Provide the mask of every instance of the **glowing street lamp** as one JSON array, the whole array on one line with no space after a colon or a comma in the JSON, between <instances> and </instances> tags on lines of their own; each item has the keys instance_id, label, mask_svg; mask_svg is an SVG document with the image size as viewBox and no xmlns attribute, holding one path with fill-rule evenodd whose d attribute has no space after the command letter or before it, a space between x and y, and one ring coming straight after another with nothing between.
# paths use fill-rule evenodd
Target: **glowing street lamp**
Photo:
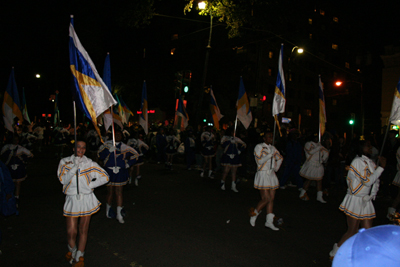
<instances>
[{"instance_id":1,"label":"glowing street lamp","mask_svg":"<svg viewBox=\"0 0 400 267\"><path fill-rule=\"evenodd\" d=\"M37 79L41 78L41 75L40 74L36 74L35 76Z\"/></svg>"},{"instance_id":2,"label":"glowing street lamp","mask_svg":"<svg viewBox=\"0 0 400 267\"><path fill-rule=\"evenodd\" d=\"M203 1L198 3L198 8L202 10L204 10L206 7L206 2Z\"/></svg>"}]
</instances>

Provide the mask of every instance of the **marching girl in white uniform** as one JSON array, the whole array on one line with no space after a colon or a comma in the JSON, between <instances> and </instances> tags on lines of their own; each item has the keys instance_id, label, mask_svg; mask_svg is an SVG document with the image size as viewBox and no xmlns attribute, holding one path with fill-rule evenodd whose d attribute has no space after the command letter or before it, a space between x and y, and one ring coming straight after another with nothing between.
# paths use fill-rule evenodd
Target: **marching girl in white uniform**
<instances>
[{"instance_id":1,"label":"marching girl in white uniform","mask_svg":"<svg viewBox=\"0 0 400 267\"><path fill-rule=\"evenodd\" d=\"M61 159L58 168L57 175L63 187L63 192L66 196L63 213L66 218L68 246L69 251L65 256L70 263L75 262L75 267L80 267L84 266L84 254L87 241L89 226L91 215L99 211L101 204L93 193L93 189L102 185L109 181L109 176L98 164L85 156L86 148L86 143L83 141L78 141L76 147L77 147L76 156L72 156ZM77 246L76 239L78 232L79 227L79 241ZM79 217L80 220L78 225Z\"/></svg>"},{"instance_id":2,"label":"marching girl in white uniform","mask_svg":"<svg viewBox=\"0 0 400 267\"><path fill-rule=\"evenodd\" d=\"M390 220L390 215L394 213L395 213L397 208L400 203L400 147L399 147L396 154L397 162L397 173L392 183L394 186L398 187L398 193L392 204L392 206L388 208L388 212L387 216Z\"/></svg>"},{"instance_id":3,"label":"marching girl in white uniform","mask_svg":"<svg viewBox=\"0 0 400 267\"><path fill-rule=\"evenodd\" d=\"M133 147L139 154L138 160L137 160L135 164L130 167L130 175L129 184L133 183L132 182L133 171L135 167L136 168L136 172L135 185L138 186L138 180L142 178L140 174L140 166L144 164L144 154L149 150L149 146L145 143L142 140L143 136L144 135L140 134L138 139L134 138L132 138L127 141L127 145Z\"/></svg>"},{"instance_id":4,"label":"marching girl in white uniform","mask_svg":"<svg viewBox=\"0 0 400 267\"><path fill-rule=\"evenodd\" d=\"M322 184L322 180L324 175L324 168L323 164L327 162L329 155L329 151L318 142L318 136L315 136L313 141L307 142L304 147L304 149L306 156L306 160L303 165L300 171L300 176L304 177L306 180L302 189L299 196L303 200L310 200L306 192L312 180L317 182L317 201L323 203L327 203L323 198Z\"/></svg>"},{"instance_id":5,"label":"marching girl in white uniform","mask_svg":"<svg viewBox=\"0 0 400 267\"><path fill-rule=\"evenodd\" d=\"M386 159L383 157L379 157L380 167L376 167L375 163L369 158L372 152L372 144L368 141L361 141L359 145L359 150L358 154L351 163L348 173L347 180L348 188L347 193L339 208L339 209L345 213L347 220L348 230L342 237L338 243L335 243L333 249L330 253L330 258L334 257L339 247L349 238L358 232L359 226L366 229L371 228L373 219L376 217L374 207L372 201L376 196L379 189L379 178L386 165Z\"/></svg>"},{"instance_id":6,"label":"marching girl in white uniform","mask_svg":"<svg viewBox=\"0 0 400 267\"><path fill-rule=\"evenodd\" d=\"M265 226L275 231L280 230L272 223L275 216L273 213L273 207L275 195L275 190L279 188L279 182L275 173L278 171L282 163L283 159L278 150L272 145L273 137L272 132L264 132L263 137L264 143L257 144L254 150L255 159L257 166L257 172L254 181L254 187L260 191L261 199L254 210L253 207L250 212L250 223L254 228L257 217L265 206L267 214Z\"/></svg>"},{"instance_id":7,"label":"marching girl in white uniform","mask_svg":"<svg viewBox=\"0 0 400 267\"><path fill-rule=\"evenodd\" d=\"M225 191L225 181L228 174L231 170L232 178L231 191L238 192L236 185L236 178L237 168L242 165L240 159L240 153L246 148L246 144L239 138L233 136L233 130L234 129L230 128L226 130L226 135L221 139L221 143L224 150L221 160L221 165L224 166L224 169L221 182L221 189Z\"/></svg>"}]
</instances>

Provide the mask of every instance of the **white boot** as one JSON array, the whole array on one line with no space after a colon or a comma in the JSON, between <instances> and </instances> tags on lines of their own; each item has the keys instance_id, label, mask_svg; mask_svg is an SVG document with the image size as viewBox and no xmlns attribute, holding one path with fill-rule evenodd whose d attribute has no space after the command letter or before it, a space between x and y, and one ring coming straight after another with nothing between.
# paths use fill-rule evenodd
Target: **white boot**
<instances>
[{"instance_id":1,"label":"white boot","mask_svg":"<svg viewBox=\"0 0 400 267\"><path fill-rule=\"evenodd\" d=\"M256 220L258 216L261 212L261 211L258 212L255 208L254 211L250 212L256 215L251 216L250 218L250 222L251 226L253 226L254 228Z\"/></svg>"},{"instance_id":2,"label":"white boot","mask_svg":"<svg viewBox=\"0 0 400 267\"><path fill-rule=\"evenodd\" d=\"M117 213L116 218L122 225L124 222L124 220L122 214L121 216L121 211L123 207L118 206L117 209Z\"/></svg>"},{"instance_id":3,"label":"white boot","mask_svg":"<svg viewBox=\"0 0 400 267\"><path fill-rule=\"evenodd\" d=\"M66 256L66 257L70 264L72 264L76 256L77 251L77 247L76 246L73 248L72 248L68 245L69 254L68 252Z\"/></svg>"},{"instance_id":4,"label":"white boot","mask_svg":"<svg viewBox=\"0 0 400 267\"><path fill-rule=\"evenodd\" d=\"M339 248L337 245L337 243L335 243L332 250L330 251L329 255L331 259L332 261L334 257Z\"/></svg>"},{"instance_id":5,"label":"white boot","mask_svg":"<svg viewBox=\"0 0 400 267\"><path fill-rule=\"evenodd\" d=\"M83 264L83 260L84 254L86 252L81 252L79 249L76 253L75 260L78 264L81 260L82 264ZM77 264L74 265L77 266ZM80 264L79 266L81 266Z\"/></svg>"},{"instance_id":6,"label":"white boot","mask_svg":"<svg viewBox=\"0 0 400 267\"><path fill-rule=\"evenodd\" d=\"M390 221L391 217L391 215L395 213L396 211L396 209L392 207L389 207L388 210L387 217Z\"/></svg>"},{"instance_id":7,"label":"white boot","mask_svg":"<svg viewBox=\"0 0 400 267\"><path fill-rule=\"evenodd\" d=\"M225 190L225 183L222 179L221 182L221 190Z\"/></svg>"},{"instance_id":8,"label":"white boot","mask_svg":"<svg viewBox=\"0 0 400 267\"><path fill-rule=\"evenodd\" d=\"M232 181L231 188L232 191L238 193L236 192L240 192L236 189L236 182L234 181Z\"/></svg>"},{"instance_id":9,"label":"white boot","mask_svg":"<svg viewBox=\"0 0 400 267\"><path fill-rule=\"evenodd\" d=\"M303 200L308 201L309 199L308 194L307 196L306 190L302 189L301 188L299 198Z\"/></svg>"},{"instance_id":10,"label":"white boot","mask_svg":"<svg viewBox=\"0 0 400 267\"><path fill-rule=\"evenodd\" d=\"M317 194L317 201L321 202L322 203L326 203L326 202L323 198L323 191L318 191Z\"/></svg>"},{"instance_id":11,"label":"white boot","mask_svg":"<svg viewBox=\"0 0 400 267\"><path fill-rule=\"evenodd\" d=\"M267 213L265 227L269 228L275 231L277 231L280 229L276 227L275 227L273 223L273 220L275 216L273 213L269 213L268 215Z\"/></svg>"},{"instance_id":12,"label":"white boot","mask_svg":"<svg viewBox=\"0 0 400 267\"><path fill-rule=\"evenodd\" d=\"M106 204L106 216L107 218L111 218L109 215L109 210L110 212L111 204L110 206L107 202Z\"/></svg>"}]
</instances>

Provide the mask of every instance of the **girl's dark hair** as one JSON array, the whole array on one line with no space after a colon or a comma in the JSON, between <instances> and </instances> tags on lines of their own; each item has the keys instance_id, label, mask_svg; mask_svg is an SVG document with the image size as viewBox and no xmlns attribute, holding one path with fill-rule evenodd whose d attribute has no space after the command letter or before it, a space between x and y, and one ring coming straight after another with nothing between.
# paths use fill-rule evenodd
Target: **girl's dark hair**
<instances>
[{"instance_id":1,"label":"girl's dark hair","mask_svg":"<svg viewBox=\"0 0 400 267\"><path fill-rule=\"evenodd\" d=\"M363 154L363 151L365 146L369 141L370 140L361 140L363 141L358 141L358 147L357 145L358 149L357 154L360 158Z\"/></svg>"}]
</instances>

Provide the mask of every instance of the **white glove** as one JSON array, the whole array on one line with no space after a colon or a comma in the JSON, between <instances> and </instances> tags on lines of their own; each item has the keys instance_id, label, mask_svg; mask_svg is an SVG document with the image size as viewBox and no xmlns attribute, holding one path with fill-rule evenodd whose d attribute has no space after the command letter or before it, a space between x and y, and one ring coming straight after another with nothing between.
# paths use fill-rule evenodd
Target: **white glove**
<instances>
[{"instance_id":1,"label":"white glove","mask_svg":"<svg viewBox=\"0 0 400 267\"><path fill-rule=\"evenodd\" d=\"M73 161L74 161L75 166L79 167L79 165L81 161L82 158L78 157L74 157Z\"/></svg>"},{"instance_id":2,"label":"white glove","mask_svg":"<svg viewBox=\"0 0 400 267\"><path fill-rule=\"evenodd\" d=\"M127 162L125 165L126 169L130 168L130 166Z\"/></svg>"},{"instance_id":3,"label":"white glove","mask_svg":"<svg viewBox=\"0 0 400 267\"><path fill-rule=\"evenodd\" d=\"M109 149L110 154L111 153L115 151L116 149L116 147L115 146L111 146Z\"/></svg>"},{"instance_id":4,"label":"white glove","mask_svg":"<svg viewBox=\"0 0 400 267\"><path fill-rule=\"evenodd\" d=\"M238 149L238 155L242 154L241 153L240 149L239 151Z\"/></svg>"},{"instance_id":5,"label":"white glove","mask_svg":"<svg viewBox=\"0 0 400 267\"><path fill-rule=\"evenodd\" d=\"M364 202L367 202L374 198L374 196L370 195L365 195L367 196L363 196L362 199Z\"/></svg>"}]
</instances>

